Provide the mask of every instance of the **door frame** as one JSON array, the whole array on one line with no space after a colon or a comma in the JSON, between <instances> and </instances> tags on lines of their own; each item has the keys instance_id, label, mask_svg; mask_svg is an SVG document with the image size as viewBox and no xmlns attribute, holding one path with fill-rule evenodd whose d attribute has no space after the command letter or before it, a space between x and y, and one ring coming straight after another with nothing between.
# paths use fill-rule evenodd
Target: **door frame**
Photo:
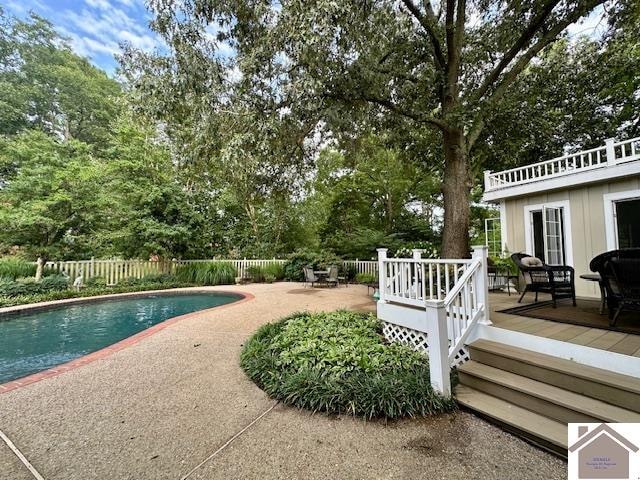
<instances>
[{"instance_id":1,"label":"door frame","mask_svg":"<svg viewBox=\"0 0 640 480\"><path fill-rule=\"evenodd\" d=\"M605 194L603 196L604 208L605 230L607 250L609 251L618 249L618 242L617 227L615 219L615 203L618 201L627 200L631 200L636 198L640 198L640 189L635 189L633 190L629 190Z\"/></svg>"},{"instance_id":2,"label":"door frame","mask_svg":"<svg viewBox=\"0 0 640 480\"><path fill-rule=\"evenodd\" d=\"M572 228L570 206L569 200L546 202L541 204L529 205L524 206L524 217L523 215L525 238L525 243L526 253L531 255L533 251L533 232L531 223L531 212L536 211L542 211L543 207L552 208L562 208L564 217L563 220L564 230L565 258L567 265L574 266L572 236Z\"/></svg>"}]
</instances>

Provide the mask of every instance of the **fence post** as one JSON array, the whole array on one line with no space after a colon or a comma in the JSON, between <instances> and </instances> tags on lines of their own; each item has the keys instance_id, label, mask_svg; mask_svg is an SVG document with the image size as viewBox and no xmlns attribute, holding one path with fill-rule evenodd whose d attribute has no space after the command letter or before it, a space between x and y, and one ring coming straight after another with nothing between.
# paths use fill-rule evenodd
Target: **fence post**
<instances>
[{"instance_id":1,"label":"fence post","mask_svg":"<svg viewBox=\"0 0 640 480\"><path fill-rule=\"evenodd\" d=\"M386 302L385 295L385 282L386 280L384 276L384 268L383 263L387 258L387 253L388 249L384 248L377 249L378 255L378 266L379 288L379 302Z\"/></svg>"},{"instance_id":2,"label":"fence post","mask_svg":"<svg viewBox=\"0 0 640 480\"><path fill-rule=\"evenodd\" d=\"M474 282L473 289L476 295L477 302L482 305L483 311L478 321L478 323L486 325L491 325L490 314L488 283L488 246L484 245L479 245L477 246L473 246L472 258L481 262L480 270L474 276Z\"/></svg>"},{"instance_id":3,"label":"fence post","mask_svg":"<svg viewBox=\"0 0 640 480\"><path fill-rule=\"evenodd\" d=\"M446 312L443 300L426 300L426 326L428 349L430 377L430 381L434 390L446 397L451 396L450 366L449 363L449 344L447 330Z\"/></svg>"},{"instance_id":4,"label":"fence post","mask_svg":"<svg viewBox=\"0 0 640 480\"><path fill-rule=\"evenodd\" d=\"M605 140L607 163L610 167L616 164L615 151L614 142L615 144L615 139L613 138L609 138Z\"/></svg>"}]
</instances>

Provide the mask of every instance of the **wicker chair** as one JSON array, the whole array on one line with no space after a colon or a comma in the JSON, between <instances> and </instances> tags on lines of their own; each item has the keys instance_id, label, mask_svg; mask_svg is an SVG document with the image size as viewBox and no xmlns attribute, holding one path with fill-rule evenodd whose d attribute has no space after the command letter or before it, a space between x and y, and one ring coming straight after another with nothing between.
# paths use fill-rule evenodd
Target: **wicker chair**
<instances>
[{"instance_id":1,"label":"wicker chair","mask_svg":"<svg viewBox=\"0 0 640 480\"><path fill-rule=\"evenodd\" d=\"M512 259L518 267L524 279L524 288L518 302L519 304L527 292L535 292L535 301L537 302L539 293L547 293L551 295L552 299L553 308L556 308L558 299L568 298L572 299L573 306L576 306L575 287L575 273L573 267L567 266L555 266L547 265L535 257L522 253L516 253L511 255Z\"/></svg>"},{"instance_id":2,"label":"wicker chair","mask_svg":"<svg viewBox=\"0 0 640 480\"><path fill-rule=\"evenodd\" d=\"M640 248L630 248L606 252L595 257L590 263L590 269L599 273L605 289L610 325L614 326L622 310L640 310Z\"/></svg>"}]
</instances>

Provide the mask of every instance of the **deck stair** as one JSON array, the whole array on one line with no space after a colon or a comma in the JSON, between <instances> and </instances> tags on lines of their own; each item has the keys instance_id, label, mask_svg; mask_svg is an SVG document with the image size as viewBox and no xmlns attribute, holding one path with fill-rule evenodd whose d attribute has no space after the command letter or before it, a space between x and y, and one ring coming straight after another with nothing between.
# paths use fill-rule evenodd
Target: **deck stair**
<instances>
[{"instance_id":1,"label":"deck stair","mask_svg":"<svg viewBox=\"0 0 640 480\"><path fill-rule=\"evenodd\" d=\"M568 360L487 340L479 339L468 345L471 360L458 367L459 382L455 394L460 405L541 447L566 458L567 452L567 424L575 422L631 422L640 423L640 379L584 365Z\"/></svg>"}]
</instances>

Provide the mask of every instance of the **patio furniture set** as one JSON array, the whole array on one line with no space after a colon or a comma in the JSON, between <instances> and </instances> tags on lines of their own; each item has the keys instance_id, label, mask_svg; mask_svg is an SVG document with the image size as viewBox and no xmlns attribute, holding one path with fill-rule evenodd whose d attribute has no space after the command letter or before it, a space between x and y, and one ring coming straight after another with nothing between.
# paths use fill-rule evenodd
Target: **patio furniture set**
<instances>
[{"instance_id":1,"label":"patio furniture set","mask_svg":"<svg viewBox=\"0 0 640 480\"><path fill-rule=\"evenodd\" d=\"M326 270L315 270L310 266L303 268L304 274L304 280L305 288L309 283L313 289L316 284L328 287L329 286L337 287L342 281L348 287L348 283L345 276L339 276L337 266L331 266Z\"/></svg>"},{"instance_id":2,"label":"patio furniture set","mask_svg":"<svg viewBox=\"0 0 640 480\"><path fill-rule=\"evenodd\" d=\"M604 315L605 307L608 313L610 326L615 326L621 312L626 310L640 311L640 248L628 248L606 252L597 256L591 260L589 267L595 273L579 275L581 279L598 283L601 295L600 313ZM572 305L576 307L575 282L575 272L572 266L560 265L547 265L538 258L522 253L514 253L511 258L517 266L524 281L524 286L518 304L527 292L534 292L536 302L540 293L546 293L551 295L553 307L557 307L557 300L564 299L572 299Z\"/></svg>"}]
</instances>

